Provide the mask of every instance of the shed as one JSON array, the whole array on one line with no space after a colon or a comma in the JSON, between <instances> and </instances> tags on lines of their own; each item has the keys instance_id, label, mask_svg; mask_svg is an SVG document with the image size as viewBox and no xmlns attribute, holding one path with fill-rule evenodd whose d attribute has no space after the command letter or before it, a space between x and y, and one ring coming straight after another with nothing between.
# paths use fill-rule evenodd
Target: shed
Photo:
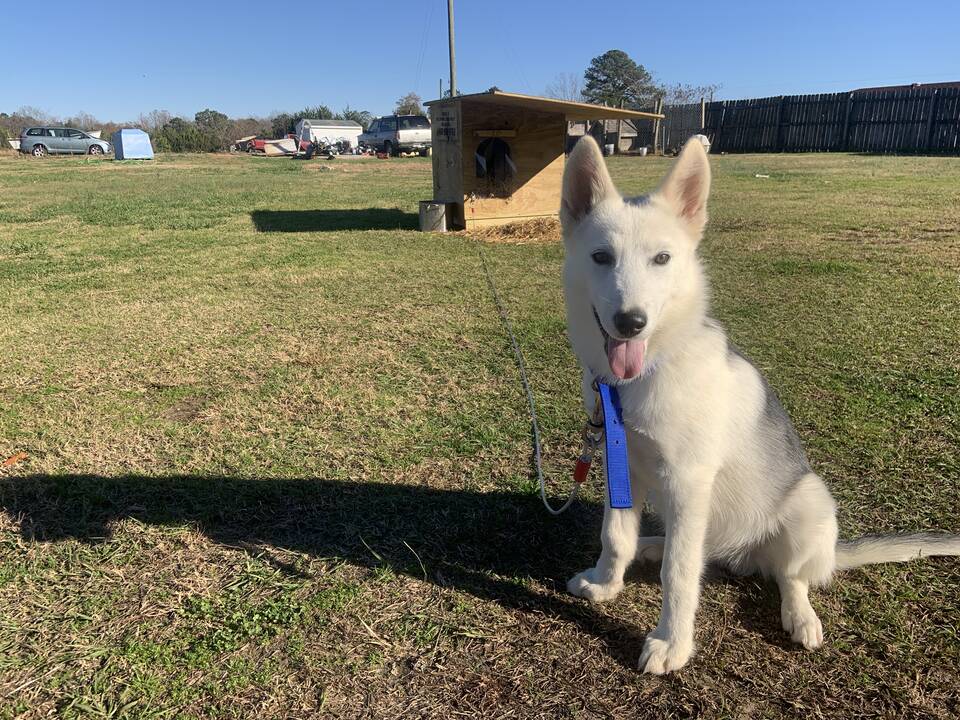
<instances>
[{"instance_id":1,"label":"shed","mask_svg":"<svg viewBox=\"0 0 960 720\"><path fill-rule=\"evenodd\" d=\"M493 89L483 93L464 95L427 102L431 116L433 159L433 203L444 204L447 228L472 228L543 217L555 217L559 207L568 122L580 120L622 119L654 121L663 115L505 92Z\"/></svg>"},{"instance_id":2,"label":"shed","mask_svg":"<svg viewBox=\"0 0 960 720\"><path fill-rule=\"evenodd\" d=\"M154 154L149 135L141 130L124 128L113 133L112 138L115 159L119 160L132 159L154 159Z\"/></svg>"},{"instance_id":3,"label":"shed","mask_svg":"<svg viewBox=\"0 0 960 720\"><path fill-rule=\"evenodd\" d=\"M359 135L364 131L362 127L358 122L347 120L319 119L309 119L305 118L298 121L295 127L295 133L298 139L315 143L323 141L329 144L340 142L348 142L352 148L357 148Z\"/></svg>"},{"instance_id":4,"label":"shed","mask_svg":"<svg viewBox=\"0 0 960 720\"><path fill-rule=\"evenodd\" d=\"M587 121L573 121L568 124L567 139L567 152L569 153L580 137L590 133L601 145L614 144L618 153L634 152L640 148L653 145L654 128L645 122L637 120L604 120L595 122Z\"/></svg>"}]
</instances>

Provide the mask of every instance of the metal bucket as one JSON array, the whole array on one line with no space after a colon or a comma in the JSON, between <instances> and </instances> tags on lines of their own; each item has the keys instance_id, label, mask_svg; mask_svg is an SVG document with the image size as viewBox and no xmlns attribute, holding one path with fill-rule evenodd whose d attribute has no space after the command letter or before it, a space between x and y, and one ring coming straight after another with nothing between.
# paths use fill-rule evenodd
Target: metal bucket
<instances>
[{"instance_id":1,"label":"metal bucket","mask_svg":"<svg viewBox=\"0 0 960 720\"><path fill-rule=\"evenodd\" d=\"M428 232L445 232L447 228L446 225L446 207L444 203L440 203L430 200L430 201L419 201L419 226L421 231Z\"/></svg>"},{"instance_id":2,"label":"metal bucket","mask_svg":"<svg viewBox=\"0 0 960 720\"><path fill-rule=\"evenodd\" d=\"M604 147L604 154L607 156L613 156L615 149L615 144L605 144Z\"/></svg>"},{"instance_id":3,"label":"metal bucket","mask_svg":"<svg viewBox=\"0 0 960 720\"><path fill-rule=\"evenodd\" d=\"M638 148L638 152L640 157L644 157L646 156L648 152L648 148L645 146Z\"/></svg>"}]
</instances>

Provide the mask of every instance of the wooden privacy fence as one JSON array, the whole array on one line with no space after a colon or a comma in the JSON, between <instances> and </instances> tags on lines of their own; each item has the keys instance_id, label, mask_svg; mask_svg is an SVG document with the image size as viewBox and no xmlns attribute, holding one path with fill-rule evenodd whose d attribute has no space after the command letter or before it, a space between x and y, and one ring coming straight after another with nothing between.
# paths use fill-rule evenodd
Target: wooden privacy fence
<instances>
[{"instance_id":1,"label":"wooden privacy fence","mask_svg":"<svg viewBox=\"0 0 960 720\"><path fill-rule=\"evenodd\" d=\"M943 154L960 155L960 88L920 88L896 89L796 96L785 96L673 106L664 108L663 135L665 148L677 148L693 134L702 133L710 138L714 152L819 152L836 151L892 153Z\"/></svg>"}]
</instances>

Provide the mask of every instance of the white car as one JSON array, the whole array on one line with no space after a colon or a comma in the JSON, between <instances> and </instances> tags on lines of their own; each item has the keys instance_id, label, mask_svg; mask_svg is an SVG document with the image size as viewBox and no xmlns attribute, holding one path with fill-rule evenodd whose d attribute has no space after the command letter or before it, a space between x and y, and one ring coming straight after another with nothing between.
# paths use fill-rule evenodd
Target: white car
<instances>
[{"instance_id":1,"label":"white car","mask_svg":"<svg viewBox=\"0 0 960 720\"><path fill-rule=\"evenodd\" d=\"M372 122L367 131L359 136L359 143L394 156L401 152L419 151L421 155L427 154L431 146L431 134L430 123L427 117L420 115L391 115L376 119Z\"/></svg>"}]
</instances>

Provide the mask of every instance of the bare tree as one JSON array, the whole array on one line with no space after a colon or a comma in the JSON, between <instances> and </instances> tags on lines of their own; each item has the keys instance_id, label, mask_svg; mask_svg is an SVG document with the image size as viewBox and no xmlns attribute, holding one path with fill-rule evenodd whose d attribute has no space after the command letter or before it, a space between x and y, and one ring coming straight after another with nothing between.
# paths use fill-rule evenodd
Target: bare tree
<instances>
[{"instance_id":1,"label":"bare tree","mask_svg":"<svg viewBox=\"0 0 960 720\"><path fill-rule=\"evenodd\" d=\"M399 115L423 115L425 114L421 105L421 98L416 92L411 92L397 100L395 113Z\"/></svg>"},{"instance_id":2,"label":"bare tree","mask_svg":"<svg viewBox=\"0 0 960 720\"><path fill-rule=\"evenodd\" d=\"M155 133L164 127L173 117L167 110L154 109L145 115L141 114L138 119L137 125L149 134Z\"/></svg>"},{"instance_id":3,"label":"bare tree","mask_svg":"<svg viewBox=\"0 0 960 720\"><path fill-rule=\"evenodd\" d=\"M22 106L15 111L13 115L28 119L35 124L54 124L58 121L55 117L33 106Z\"/></svg>"},{"instance_id":4,"label":"bare tree","mask_svg":"<svg viewBox=\"0 0 960 720\"><path fill-rule=\"evenodd\" d=\"M545 89L545 95L552 98L569 101L580 102L584 102L580 76L573 73L560 73L555 78Z\"/></svg>"},{"instance_id":5,"label":"bare tree","mask_svg":"<svg viewBox=\"0 0 960 720\"><path fill-rule=\"evenodd\" d=\"M253 136L269 136L272 130L271 121L264 118L251 117L247 118L231 119L230 137L230 141L233 142L243 137Z\"/></svg>"},{"instance_id":6,"label":"bare tree","mask_svg":"<svg viewBox=\"0 0 960 720\"><path fill-rule=\"evenodd\" d=\"M85 112L81 112L63 120L63 124L69 127L87 131L92 130L97 130L100 126L100 122L90 114Z\"/></svg>"},{"instance_id":7,"label":"bare tree","mask_svg":"<svg viewBox=\"0 0 960 720\"><path fill-rule=\"evenodd\" d=\"M722 86L718 84L695 85L680 83L664 86L664 102L669 105L677 105L697 103L703 98L708 102L712 101L715 95Z\"/></svg>"},{"instance_id":8,"label":"bare tree","mask_svg":"<svg viewBox=\"0 0 960 720\"><path fill-rule=\"evenodd\" d=\"M0 127L8 137L16 137L25 128L35 125L41 125L56 122L53 118L39 109L28 106L22 106L11 114L0 112Z\"/></svg>"}]
</instances>

